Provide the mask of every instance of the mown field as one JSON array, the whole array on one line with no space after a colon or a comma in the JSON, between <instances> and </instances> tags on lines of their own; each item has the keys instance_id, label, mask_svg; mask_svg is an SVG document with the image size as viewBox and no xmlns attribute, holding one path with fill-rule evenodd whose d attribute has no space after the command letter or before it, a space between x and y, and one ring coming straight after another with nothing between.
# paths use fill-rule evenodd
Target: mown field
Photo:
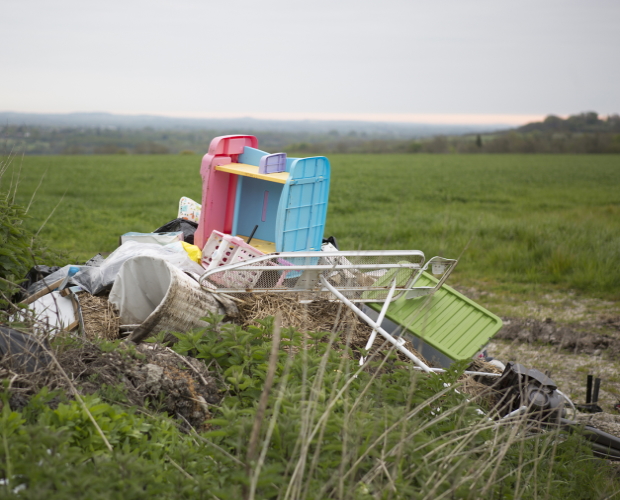
<instances>
[{"instance_id":1,"label":"mown field","mask_svg":"<svg viewBox=\"0 0 620 500\"><path fill-rule=\"evenodd\" d=\"M620 156L518 155L330 155L333 169L326 234L336 236L342 249L421 249L428 256L462 257L452 281L493 290L527 294L534 289L570 289L613 300L620 300ZM18 201L26 205L36 190L28 225L36 231L57 206L41 233L53 246L67 251L73 259L84 261L99 252L111 252L118 243L118 236L129 231L151 231L175 217L180 196L201 199L200 156L153 156L63 156L14 158L13 166L21 172Z\"/></svg>"}]
</instances>

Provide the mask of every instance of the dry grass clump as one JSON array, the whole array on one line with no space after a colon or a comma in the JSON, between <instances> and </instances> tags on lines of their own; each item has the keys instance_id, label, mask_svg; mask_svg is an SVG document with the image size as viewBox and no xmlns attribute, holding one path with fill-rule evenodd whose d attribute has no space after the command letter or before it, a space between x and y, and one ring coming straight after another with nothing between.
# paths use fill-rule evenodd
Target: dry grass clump
<instances>
[{"instance_id":1,"label":"dry grass clump","mask_svg":"<svg viewBox=\"0 0 620 500\"><path fill-rule=\"evenodd\" d=\"M500 368L493 364L488 362L481 359L474 359L471 364L468 370L472 371L501 374L503 372Z\"/></svg>"},{"instance_id":2,"label":"dry grass clump","mask_svg":"<svg viewBox=\"0 0 620 500\"><path fill-rule=\"evenodd\" d=\"M334 344L335 349L339 349L348 342L350 347L355 350L364 348L372 332L372 328L356 316L354 312L340 302L321 299L308 303L300 303L297 294L248 294L244 296L244 303L239 304L239 316L237 320L244 327L257 324L257 320L263 319L281 313L283 328L294 328L302 333L311 332L343 332ZM377 349L386 350L390 349L391 344L385 343L383 338L378 335L369 354L373 354ZM404 346L425 363L429 364L414 348L411 342L407 341ZM404 361L409 359L396 351L399 358Z\"/></svg>"},{"instance_id":3,"label":"dry grass clump","mask_svg":"<svg viewBox=\"0 0 620 500\"><path fill-rule=\"evenodd\" d=\"M84 323L85 335L89 340L100 339L113 340L118 339L120 323L120 318L116 313L111 303L104 297L93 296L87 293L81 293L79 298Z\"/></svg>"},{"instance_id":4,"label":"dry grass clump","mask_svg":"<svg viewBox=\"0 0 620 500\"><path fill-rule=\"evenodd\" d=\"M330 332L335 330L344 331L351 330L362 334L366 331L370 332L370 328L365 323L361 322L353 312L339 302L324 300L318 300L308 303L300 303L297 294L257 294L244 295L244 303L239 305L240 314L238 320L244 327L257 324L256 321L275 315L279 311L282 316L282 328L292 327L303 332L316 332L321 331Z\"/></svg>"},{"instance_id":5,"label":"dry grass clump","mask_svg":"<svg viewBox=\"0 0 620 500\"><path fill-rule=\"evenodd\" d=\"M470 396L480 405L488 409L494 408L501 398L501 393L491 386L499 379L487 377L480 377L473 375L467 375L463 374L459 379L462 385L459 390ZM474 359L468 369L470 371L475 371L489 373L496 373L501 374L502 370L492 364L480 359Z\"/></svg>"}]
</instances>

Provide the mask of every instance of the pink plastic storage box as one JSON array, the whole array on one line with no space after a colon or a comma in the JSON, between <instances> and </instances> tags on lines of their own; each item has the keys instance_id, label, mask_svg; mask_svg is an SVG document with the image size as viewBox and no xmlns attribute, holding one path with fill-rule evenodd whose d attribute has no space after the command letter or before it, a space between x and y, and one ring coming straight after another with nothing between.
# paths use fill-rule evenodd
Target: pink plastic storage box
<instances>
[{"instance_id":1,"label":"pink plastic storage box","mask_svg":"<svg viewBox=\"0 0 620 500\"><path fill-rule=\"evenodd\" d=\"M265 254L246 243L243 239L213 230L208 240L203 249L201 263L208 271L217 267L239 262ZM232 288L241 286L244 287L254 285L262 273L258 271L248 271L246 272L238 272L217 274L213 275L211 279L218 283Z\"/></svg>"}]
</instances>

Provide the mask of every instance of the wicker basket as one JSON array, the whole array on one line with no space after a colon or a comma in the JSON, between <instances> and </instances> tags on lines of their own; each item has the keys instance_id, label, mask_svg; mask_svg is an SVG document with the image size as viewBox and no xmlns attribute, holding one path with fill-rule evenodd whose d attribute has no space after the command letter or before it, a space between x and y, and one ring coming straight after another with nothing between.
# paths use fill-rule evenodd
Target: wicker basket
<instances>
[{"instance_id":1,"label":"wicker basket","mask_svg":"<svg viewBox=\"0 0 620 500\"><path fill-rule=\"evenodd\" d=\"M218 297L200 287L197 282L166 261L154 257L140 256L126 261L121 268L110 293L109 301L120 311L121 325L134 324L139 325L128 338L136 343L153 334L160 332L183 332L207 325L201 319L210 312L234 317L239 313L234 302L222 297Z\"/></svg>"}]
</instances>

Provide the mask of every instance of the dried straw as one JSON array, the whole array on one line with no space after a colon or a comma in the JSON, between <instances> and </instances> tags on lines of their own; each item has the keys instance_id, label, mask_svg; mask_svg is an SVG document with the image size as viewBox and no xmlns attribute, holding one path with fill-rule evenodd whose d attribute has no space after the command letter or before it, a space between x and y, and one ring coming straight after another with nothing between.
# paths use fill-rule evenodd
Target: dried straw
<instances>
[{"instance_id":1,"label":"dried straw","mask_svg":"<svg viewBox=\"0 0 620 500\"><path fill-rule=\"evenodd\" d=\"M468 370L473 371L502 374L500 373L504 372L500 368L493 364L488 362L481 359L474 359Z\"/></svg>"},{"instance_id":2,"label":"dried straw","mask_svg":"<svg viewBox=\"0 0 620 500\"><path fill-rule=\"evenodd\" d=\"M100 339L113 340L118 338L120 323L120 319L111 303L104 297L93 296L87 293L82 293L78 296L81 307L84 323L85 335L89 340Z\"/></svg>"},{"instance_id":3,"label":"dried straw","mask_svg":"<svg viewBox=\"0 0 620 500\"><path fill-rule=\"evenodd\" d=\"M459 390L470 396L485 408L490 409L494 407L501 398L501 393L492 386L497 382L497 378L480 377L473 375L462 375L459 380L463 384ZM481 359L475 359L469 367L468 371L474 371L490 373L502 373L502 370L496 366Z\"/></svg>"},{"instance_id":4,"label":"dried straw","mask_svg":"<svg viewBox=\"0 0 620 500\"><path fill-rule=\"evenodd\" d=\"M258 325L257 321L281 313L282 323L282 328L294 328L302 333L311 332L343 332L334 347L339 350L346 342L346 337L350 336L349 343L350 347L355 350L365 347L372 331L371 327L359 319L355 313L338 301L332 301L321 299L308 303L299 303L299 297L294 294L244 294L244 303L239 305L239 317L235 319L243 326ZM408 340L404 346L422 360L428 364L424 359L413 347ZM377 336L370 354L385 342L381 336ZM403 361L409 359L398 352L398 357ZM391 343L383 346L384 351L390 349Z\"/></svg>"}]
</instances>

